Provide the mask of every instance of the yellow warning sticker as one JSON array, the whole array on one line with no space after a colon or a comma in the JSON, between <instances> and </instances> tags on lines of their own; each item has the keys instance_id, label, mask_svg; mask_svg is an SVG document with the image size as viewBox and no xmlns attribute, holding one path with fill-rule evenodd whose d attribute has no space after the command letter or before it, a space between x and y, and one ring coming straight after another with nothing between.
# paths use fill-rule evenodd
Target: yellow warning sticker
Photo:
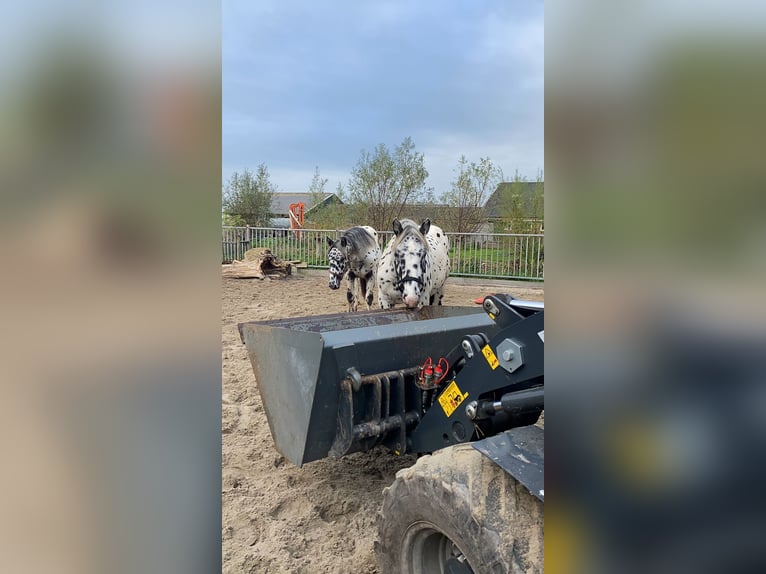
<instances>
[{"instance_id":1,"label":"yellow warning sticker","mask_svg":"<svg viewBox=\"0 0 766 574\"><path fill-rule=\"evenodd\" d=\"M450 417L452 414L468 396L468 393L462 393L457 385L456 381L453 380L446 388L444 392L438 398L440 404L447 417Z\"/></svg>"},{"instance_id":2,"label":"yellow warning sticker","mask_svg":"<svg viewBox=\"0 0 766 574\"><path fill-rule=\"evenodd\" d=\"M499 363L498 359L489 345L485 345L482 349L482 352L490 366L492 370L496 369L498 367Z\"/></svg>"}]
</instances>

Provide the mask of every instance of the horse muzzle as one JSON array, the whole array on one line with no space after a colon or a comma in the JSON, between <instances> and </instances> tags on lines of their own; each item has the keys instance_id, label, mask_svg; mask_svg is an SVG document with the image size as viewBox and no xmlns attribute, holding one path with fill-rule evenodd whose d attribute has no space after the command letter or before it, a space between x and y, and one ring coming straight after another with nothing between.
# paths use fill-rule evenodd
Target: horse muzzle
<instances>
[{"instance_id":1,"label":"horse muzzle","mask_svg":"<svg viewBox=\"0 0 766 574\"><path fill-rule=\"evenodd\" d=\"M423 281L420 277L405 276L398 281L396 286L402 295L402 300L407 308L411 309L417 307L420 297L420 293L423 286Z\"/></svg>"},{"instance_id":2,"label":"horse muzzle","mask_svg":"<svg viewBox=\"0 0 766 574\"><path fill-rule=\"evenodd\" d=\"M419 299L419 297L415 296L409 296L403 298L403 301L406 307L410 309L417 307Z\"/></svg>"}]
</instances>

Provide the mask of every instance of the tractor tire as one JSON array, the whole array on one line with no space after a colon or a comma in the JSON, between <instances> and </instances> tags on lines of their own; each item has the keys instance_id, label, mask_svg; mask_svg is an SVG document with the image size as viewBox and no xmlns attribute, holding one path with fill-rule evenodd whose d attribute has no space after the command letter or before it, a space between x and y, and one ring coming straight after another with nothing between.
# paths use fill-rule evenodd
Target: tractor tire
<instances>
[{"instance_id":1,"label":"tractor tire","mask_svg":"<svg viewBox=\"0 0 766 574\"><path fill-rule=\"evenodd\" d=\"M471 574L542 573L544 568L543 551L543 503L531 495L527 489L494 463L467 443L446 448L421 458L411 467L399 471L393 484L385 489L382 508L378 518L379 539L375 544L381 574Z\"/></svg>"}]
</instances>

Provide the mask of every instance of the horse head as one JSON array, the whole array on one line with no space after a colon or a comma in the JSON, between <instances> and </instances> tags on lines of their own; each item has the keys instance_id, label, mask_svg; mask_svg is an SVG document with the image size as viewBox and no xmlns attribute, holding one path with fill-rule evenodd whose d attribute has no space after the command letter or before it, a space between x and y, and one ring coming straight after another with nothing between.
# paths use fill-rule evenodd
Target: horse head
<instances>
[{"instance_id":1,"label":"horse head","mask_svg":"<svg viewBox=\"0 0 766 574\"><path fill-rule=\"evenodd\" d=\"M329 287L334 290L339 289L341 281L348 267L347 244L347 240L344 236L335 241L328 237L326 237L329 247L328 257L329 263Z\"/></svg>"},{"instance_id":2,"label":"horse head","mask_svg":"<svg viewBox=\"0 0 766 574\"><path fill-rule=\"evenodd\" d=\"M428 246L425 236L430 228L430 219L425 219L419 227L410 220L401 220L395 219L393 223L393 230L396 237L393 248L394 260L394 267L396 275L396 288L401 294L405 307L412 308L419 306L421 293L425 288L425 283L429 265Z\"/></svg>"}]
</instances>

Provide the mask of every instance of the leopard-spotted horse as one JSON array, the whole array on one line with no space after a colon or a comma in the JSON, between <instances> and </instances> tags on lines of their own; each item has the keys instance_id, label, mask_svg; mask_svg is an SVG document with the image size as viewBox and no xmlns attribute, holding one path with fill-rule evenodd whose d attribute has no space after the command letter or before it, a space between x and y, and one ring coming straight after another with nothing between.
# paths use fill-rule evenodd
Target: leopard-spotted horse
<instances>
[{"instance_id":1,"label":"leopard-spotted horse","mask_svg":"<svg viewBox=\"0 0 766 574\"><path fill-rule=\"evenodd\" d=\"M420 308L425 305L441 305L444 292L444 285L449 274L450 266L448 238L440 227L431 224L430 219L425 219L420 226L410 219L394 219L393 224L394 236L387 245L379 261L377 274L378 300L381 308L388 309L401 302L408 308Z\"/></svg>"},{"instance_id":2,"label":"leopard-spotted horse","mask_svg":"<svg viewBox=\"0 0 766 574\"><path fill-rule=\"evenodd\" d=\"M348 280L347 294L348 312L356 312L360 301L365 301L368 311L372 306L374 295L374 283L380 252L377 232L370 226L356 226L347 230L336 240L327 237L329 248L328 256L329 262L329 287L334 290L339 289L342 278L346 276Z\"/></svg>"}]
</instances>

